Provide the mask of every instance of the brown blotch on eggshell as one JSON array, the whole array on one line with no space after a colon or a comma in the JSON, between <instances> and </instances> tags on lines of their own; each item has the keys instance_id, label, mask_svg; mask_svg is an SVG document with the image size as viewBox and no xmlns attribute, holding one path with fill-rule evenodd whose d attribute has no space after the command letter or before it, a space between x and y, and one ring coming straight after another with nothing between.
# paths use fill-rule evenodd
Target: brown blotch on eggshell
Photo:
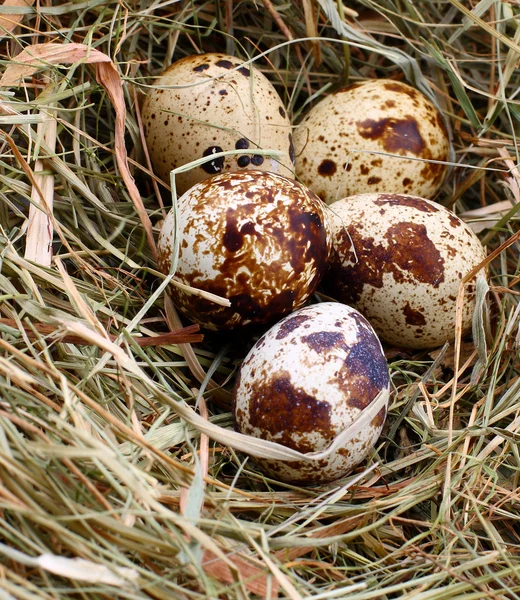
<instances>
[{"instance_id":1,"label":"brown blotch on eggshell","mask_svg":"<svg viewBox=\"0 0 520 600\"><path fill-rule=\"evenodd\" d=\"M434 196L443 182L447 169L446 165L428 161L446 162L449 158L449 143L446 128L439 112L425 96L406 84L384 79L378 79L355 84L327 96L312 108L295 130L294 139L296 158L296 172L299 179L329 203L347 196L374 191L371 187L377 185L376 192L405 193L430 198ZM322 167L329 161L345 166L332 172ZM361 150L369 152L381 152L377 162Z\"/></svg>"},{"instance_id":2,"label":"brown blotch on eggshell","mask_svg":"<svg viewBox=\"0 0 520 600\"><path fill-rule=\"evenodd\" d=\"M289 177L294 176L291 124L278 94L267 78L253 67L243 67L240 59L219 53L209 53L185 57L173 64L159 76L143 104L142 115L147 145L155 173L168 184L171 170L214 153L245 147L251 151L246 157L238 155L220 157L176 176L177 192L181 194L209 175L231 170L258 169L273 171ZM254 150L258 148L279 150L283 154L279 160L254 154ZM236 143L245 141L249 145L236 147Z\"/></svg>"},{"instance_id":3,"label":"brown blotch on eggshell","mask_svg":"<svg viewBox=\"0 0 520 600\"><path fill-rule=\"evenodd\" d=\"M288 461L258 460L258 464L263 471L277 479L305 484L324 483L344 476L369 454L380 434L386 414L389 390L389 378L388 367L377 336L365 318L355 310L342 304L327 302L303 308L290 315L271 328L255 345L244 360L235 386L233 408L236 429L243 433L266 440L277 442L303 453L324 450L333 442L335 438L369 407L381 392L384 396L383 404L376 415L353 431L348 445L337 449L325 458L311 462L302 460Z\"/></svg>"},{"instance_id":4,"label":"brown blotch on eggshell","mask_svg":"<svg viewBox=\"0 0 520 600\"><path fill-rule=\"evenodd\" d=\"M300 184L277 174L261 171L219 174L194 186L179 199L176 213L172 210L166 218L158 240L158 259L160 270L169 273L174 248L175 218L177 213L181 235L176 276L182 283L228 299L232 307L224 307L175 287L171 291L175 304L187 316L207 328L221 330L251 324L269 323L301 306L314 291L325 271L330 249L327 219L324 205L315 194Z\"/></svg>"},{"instance_id":5,"label":"brown blotch on eggshell","mask_svg":"<svg viewBox=\"0 0 520 600\"><path fill-rule=\"evenodd\" d=\"M324 289L332 297L355 307L366 316L382 339L397 346L413 348L427 348L439 346L453 339L455 330L456 302L461 279L486 258L486 252L478 238L465 223L449 210L427 199L397 194L359 194L331 204L332 250L328 270L323 282ZM475 286L471 284L466 288L462 316L463 331L470 329L475 303Z\"/></svg>"}]
</instances>

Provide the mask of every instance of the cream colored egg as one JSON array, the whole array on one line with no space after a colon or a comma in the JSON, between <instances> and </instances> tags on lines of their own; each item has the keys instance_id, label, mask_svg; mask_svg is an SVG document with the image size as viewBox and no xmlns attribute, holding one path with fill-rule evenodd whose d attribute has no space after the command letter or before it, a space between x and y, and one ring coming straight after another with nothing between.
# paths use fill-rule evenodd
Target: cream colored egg
<instances>
[{"instance_id":1,"label":"cream colored egg","mask_svg":"<svg viewBox=\"0 0 520 600\"><path fill-rule=\"evenodd\" d=\"M396 346L412 348L427 348L436 347L454 339L456 318L456 302L462 278L485 259L487 253L478 238L466 224L452 212L433 201L411 196L387 194L362 194L338 201L330 205L333 248L328 270L324 280L324 288L332 297L355 307L364 314L382 339ZM466 288L462 316L462 325L464 332L470 328L475 305L475 283Z\"/></svg>"},{"instance_id":2,"label":"cream colored egg","mask_svg":"<svg viewBox=\"0 0 520 600\"><path fill-rule=\"evenodd\" d=\"M266 77L257 69L251 66L243 66L240 59L219 52L186 57L173 64L158 78L143 105L142 112L146 141L155 173L169 184L170 171L195 160L228 150L241 150L240 154L216 159L176 176L177 192L181 194L198 182L220 172L251 169L277 172L288 177L294 177L294 155L290 122L278 93ZM283 153L279 160L254 153L258 149L274 149Z\"/></svg>"},{"instance_id":3,"label":"cream colored egg","mask_svg":"<svg viewBox=\"0 0 520 600\"><path fill-rule=\"evenodd\" d=\"M231 306L225 307L175 287L171 291L174 302L185 315L207 328L215 330L227 330L240 326L272 322L304 304L319 283L326 269L330 246L325 206L317 196L297 182L277 174L263 171L225 172L209 178L192 187L178 201L178 209L167 214L158 239L158 263L162 272L169 273L175 245L176 213L180 232L179 252L176 276L181 283L229 299Z\"/></svg>"},{"instance_id":4,"label":"cream colored egg","mask_svg":"<svg viewBox=\"0 0 520 600\"><path fill-rule=\"evenodd\" d=\"M355 309L338 303L326 302L303 308L291 314L273 327L256 343L243 362L234 391L233 409L236 429L245 434L266 440L277 442L303 453L326 450L339 434L349 427L353 428L343 443L324 458L311 462L303 460L289 461L257 460L262 470L276 479L304 484L323 483L343 477L372 451L384 424L389 396L389 372L380 342L366 319Z\"/></svg>"},{"instance_id":5,"label":"cream colored egg","mask_svg":"<svg viewBox=\"0 0 520 600\"><path fill-rule=\"evenodd\" d=\"M353 84L324 98L311 110L295 130L294 141L296 157L296 172L299 179L325 201L330 203L350 195L373 192L404 193L430 198L437 192L445 176L447 166L428 161L447 161L449 157L449 141L441 115L435 107L422 93L404 83L383 79Z\"/></svg>"}]
</instances>

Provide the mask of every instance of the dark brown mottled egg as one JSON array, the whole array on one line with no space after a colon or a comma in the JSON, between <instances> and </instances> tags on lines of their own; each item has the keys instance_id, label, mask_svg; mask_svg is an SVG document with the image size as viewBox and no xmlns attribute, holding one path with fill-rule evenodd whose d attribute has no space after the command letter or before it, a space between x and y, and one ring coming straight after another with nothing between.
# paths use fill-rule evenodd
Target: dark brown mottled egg
<instances>
[{"instance_id":1,"label":"dark brown mottled egg","mask_svg":"<svg viewBox=\"0 0 520 600\"><path fill-rule=\"evenodd\" d=\"M299 179L328 203L354 194L374 192L404 193L432 198L440 187L447 169L445 165L426 161L447 161L449 157L449 141L443 120L437 109L422 93L403 83L385 79L379 79L353 84L326 97L311 109L295 131L296 173Z\"/></svg>"},{"instance_id":2,"label":"dark brown mottled egg","mask_svg":"<svg viewBox=\"0 0 520 600\"><path fill-rule=\"evenodd\" d=\"M192 187L178 201L177 214L173 209L167 216L158 237L158 257L160 270L169 273L175 245L175 214L181 231L176 278L182 283L228 299L232 306L224 307L176 287L172 289L173 300L179 309L196 323L213 330L231 329L243 325L269 323L303 305L315 289L325 271L330 248L325 206L316 195L297 182L274 173L258 171L220 173Z\"/></svg>"},{"instance_id":3,"label":"dark brown mottled egg","mask_svg":"<svg viewBox=\"0 0 520 600\"><path fill-rule=\"evenodd\" d=\"M457 295L462 278L486 258L486 251L477 237L465 223L451 211L432 201L412 196L392 194L361 194L335 202L330 206L333 250L328 271L324 279L324 289L334 298L355 307L365 315L381 338L395 346L420 349L436 347L454 339ZM462 314L462 326L465 332L470 328L475 305L475 286L471 285L466 289Z\"/></svg>"},{"instance_id":4,"label":"dark brown mottled egg","mask_svg":"<svg viewBox=\"0 0 520 600\"><path fill-rule=\"evenodd\" d=\"M276 479L303 484L325 483L343 477L372 451L384 425L389 397L389 372L380 342L367 320L357 310L339 303L325 302L303 308L291 314L270 329L255 345L243 361L235 387L233 409L236 429L242 433L261 439L280 443L303 453L324 451L341 435L341 442L328 456L313 461L301 460L291 461L257 460L261 470Z\"/></svg>"},{"instance_id":5,"label":"dark brown mottled egg","mask_svg":"<svg viewBox=\"0 0 520 600\"><path fill-rule=\"evenodd\" d=\"M241 150L239 154L217 158L176 176L177 191L181 194L198 182L220 172L251 169L273 171L289 177L294 177L294 157L291 124L279 95L267 78L259 71L251 66L244 66L240 59L219 52L186 57L174 63L157 79L142 108L142 116L149 153L156 174L169 184L170 171L195 160L229 150ZM258 149L273 149L282 152L281 158L277 159L254 153Z\"/></svg>"}]
</instances>

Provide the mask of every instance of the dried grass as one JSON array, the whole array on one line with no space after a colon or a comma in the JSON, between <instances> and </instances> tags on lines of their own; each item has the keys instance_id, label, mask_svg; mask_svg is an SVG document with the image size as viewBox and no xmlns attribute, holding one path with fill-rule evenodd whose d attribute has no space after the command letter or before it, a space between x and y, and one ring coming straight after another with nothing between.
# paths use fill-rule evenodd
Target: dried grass
<instances>
[{"instance_id":1,"label":"dried grass","mask_svg":"<svg viewBox=\"0 0 520 600\"><path fill-rule=\"evenodd\" d=\"M363 0L346 6L332 0L179 2L123 3L110 0L55 4L12 0L0 7L3 76L0 97L0 592L1 598L313 598L454 600L520 598L520 426L518 209L520 205L518 63L520 52L519 7L513 2ZM172 278L159 274L154 261L154 226L169 202L169 189L154 177L143 147L139 102L161 68L183 55L222 48L254 63L275 83L294 120L324 94L350 80L381 76L407 80L435 100L445 114L453 139L452 170L437 199L466 218L489 249L490 284L480 283L473 342L455 332L453 344L437 351L414 353L386 348L392 375L391 408L387 426L372 457L359 470L333 485L304 489L272 481L258 473L243 450L270 457L282 451L276 444L249 441L233 431L229 409L230 389L244 347L186 329L163 292Z\"/></svg>"}]
</instances>

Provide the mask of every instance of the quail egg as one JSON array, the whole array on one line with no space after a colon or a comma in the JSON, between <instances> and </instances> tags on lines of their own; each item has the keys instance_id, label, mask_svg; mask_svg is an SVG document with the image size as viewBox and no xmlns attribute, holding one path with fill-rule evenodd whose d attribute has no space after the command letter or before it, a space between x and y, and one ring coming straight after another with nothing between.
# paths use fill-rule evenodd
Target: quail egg
<instances>
[{"instance_id":1,"label":"quail egg","mask_svg":"<svg viewBox=\"0 0 520 600\"><path fill-rule=\"evenodd\" d=\"M299 179L328 203L354 194L375 192L404 193L429 198L433 197L441 185L447 169L445 165L430 161L447 161L449 157L449 143L446 129L439 111L422 93L403 83L386 79L379 79L353 84L326 97L313 107L295 130L294 141L296 157L296 173Z\"/></svg>"},{"instance_id":2,"label":"quail egg","mask_svg":"<svg viewBox=\"0 0 520 600\"><path fill-rule=\"evenodd\" d=\"M230 329L243 325L269 323L303 305L315 289L325 271L330 248L325 206L316 195L297 182L274 173L262 171L244 171L218 174L195 185L178 200L177 213L173 209L167 216L158 237L158 259L160 270L169 273L175 245L176 213L181 234L176 277L181 283L227 298L232 306L224 307L175 287L171 290L174 302L183 313L204 327L215 330Z\"/></svg>"},{"instance_id":3,"label":"quail egg","mask_svg":"<svg viewBox=\"0 0 520 600\"><path fill-rule=\"evenodd\" d=\"M176 176L176 187L180 194L208 176L231 170L270 170L289 177L294 177L294 155L290 122L283 104L275 88L261 72L252 66L244 66L240 59L220 53L209 53L186 57L174 63L158 78L143 104L142 115L146 140L154 170L159 177L168 183L171 170L195 160L229 150L242 150L239 154L217 158ZM255 153L258 148L279 150L283 156L278 160Z\"/></svg>"},{"instance_id":4,"label":"quail egg","mask_svg":"<svg viewBox=\"0 0 520 600\"><path fill-rule=\"evenodd\" d=\"M486 251L470 227L452 212L433 201L412 196L393 194L360 194L330 204L332 240L333 247L328 270L324 280L324 289L332 297L355 307L364 314L382 339L396 346L421 349L440 346L454 337L457 296L461 279L486 258ZM466 291L461 324L465 332L470 328L475 305L475 285L470 285Z\"/></svg>"},{"instance_id":5,"label":"quail egg","mask_svg":"<svg viewBox=\"0 0 520 600\"><path fill-rule=\"evenodd\" d=\"M274 478L285 481L306 484L326 483L344 476L371 452L381 432L385 420L389 396L389 371L379 340L367 320L356 310L340 303L324 302L297 310L272 327L253 347L242 363L234 390L233 410L236 429L242 433L261 439L277 442L303 453L325 450L341 432L352 426L345 444L334 450L326 457L312 461L300 460L293 461L257 460L260 469ZM368 417L362 421L356 420L364 415Z\"/></svg>"}]
</instances>

